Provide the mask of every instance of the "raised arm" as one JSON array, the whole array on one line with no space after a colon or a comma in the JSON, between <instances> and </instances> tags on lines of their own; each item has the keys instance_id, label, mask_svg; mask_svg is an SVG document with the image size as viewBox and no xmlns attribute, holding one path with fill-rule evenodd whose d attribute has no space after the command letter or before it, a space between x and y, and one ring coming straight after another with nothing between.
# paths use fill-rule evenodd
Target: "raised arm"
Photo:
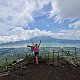
<instances>
[{"instance_id":1,"label":"raised arm","mask_svg":"<svg viewBox=\"0 0 80 80\"><path fill-rule=\"evenodd\" d=\"M34 45L34 44L32 40L31 40L33 47Z\"/></svg>"},{"instance_id":2,"label":"raised arm","mask_svg":"<svg viewBox=\"0 0 80 80\"><path fill-rule=\"evenodd\" d=\"M40 42L38 46L39 47L41 43L41 39Z\"/></svg>"}]
</instances>

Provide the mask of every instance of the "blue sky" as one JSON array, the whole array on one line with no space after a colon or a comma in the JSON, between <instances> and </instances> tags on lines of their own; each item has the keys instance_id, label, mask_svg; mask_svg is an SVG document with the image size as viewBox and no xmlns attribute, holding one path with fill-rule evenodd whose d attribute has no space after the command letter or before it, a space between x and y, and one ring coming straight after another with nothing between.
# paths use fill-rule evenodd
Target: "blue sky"
<instances>
[{"instance_id":1,"label":"blue sky","mask_svg":"<svg viewBox=\"0 0 80 80\"><path fill-rule=\"evenodd\" d=\"M49 36L53 38L62 39L76 40L80 40L80 0L0 0L0 43L13 41L26 40L30 39L34 37L41 36Z\"/></svg>"}]
</instances>

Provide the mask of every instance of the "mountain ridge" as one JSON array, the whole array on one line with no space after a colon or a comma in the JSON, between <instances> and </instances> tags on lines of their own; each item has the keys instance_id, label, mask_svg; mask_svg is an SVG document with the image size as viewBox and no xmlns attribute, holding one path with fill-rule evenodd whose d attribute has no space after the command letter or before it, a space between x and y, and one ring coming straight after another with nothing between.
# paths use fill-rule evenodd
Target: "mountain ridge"
<instances>
[{"instance_id":1,"label":"mountain ridge","mask_svg":"<svg viewBox=\"0 0 80 80\"><path fill-rule=\"evenodd\" d=\"M41 36L39 37L35 37L31 39L27 40L16 41L14 42L9 42L0 44L0 46L6 45L17 44L32 43L31 42L31 40L36 43L37 42L41 41L40 40L44 43L46 42L53 43L51 42L60 43L80 43L80 40L72 40L62 39L58 39L47 36Z\"/></svg>"}]
</instances>

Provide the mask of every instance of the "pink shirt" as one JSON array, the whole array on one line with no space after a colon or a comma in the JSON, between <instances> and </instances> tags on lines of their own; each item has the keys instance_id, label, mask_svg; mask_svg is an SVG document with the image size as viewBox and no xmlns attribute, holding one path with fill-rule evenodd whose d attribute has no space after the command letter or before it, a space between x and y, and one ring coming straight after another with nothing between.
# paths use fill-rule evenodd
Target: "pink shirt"
<instances>
[{"instance_id":1,"label":"pink shirt","mask_svg":"<svg viewBox=\"0 0 80 80\"><path fill-rule=\"evenodd\" d=\"M38 52L39 48L37 47L35 47L34 50L36 52Z\"/></svg>"}]
</instances>

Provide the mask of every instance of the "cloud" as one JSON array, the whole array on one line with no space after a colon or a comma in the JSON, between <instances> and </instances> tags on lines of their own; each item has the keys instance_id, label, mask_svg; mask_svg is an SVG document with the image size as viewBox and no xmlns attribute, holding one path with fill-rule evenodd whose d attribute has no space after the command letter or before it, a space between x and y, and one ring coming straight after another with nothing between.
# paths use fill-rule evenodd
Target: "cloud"
<instances>
[{"instance_id":1,"label":"cloud","mask_svg":"<svg viewBox=\"0 0 80 80\"><path fill-rule=\"evenodd\" d=\"M0 42L6 42L15 41L24 40L28 40L35 37L46 35L49 35L47 34L51 32L49 30L48 32L44 30L40 31L40 30L35 28L35 30L26 30L21 27L17 27L13 29L12 29L10 34L12 35L8 36L0 36Z\"/></svg>"},{"instance_id":2,"label":"cloud","mask_svg":"<svg viewBox=\"0 0 80 80\"><path fill-rule=\"evenodd\" d=\"M0 29L3 29L5 34L7 33L8 29L20 26L23 26L29 24L27 23L34 20L32 14L32 13L35 9L36 7L34 2L30 0L31 1L27 0L28 1L24 0L15 0L17 1L13 0L8 0L10 1L3 0L5 1L1 0L0 1L0 23L3 25L0 25ZM1 32L0 34L2 34Z\"/></svg>"},{"instance_id":3,"label":"cloud","mask_svg":"<svg viewBox=\"0 0 80 80\"><path fill-rule=\"evenodd\" d=\"M71 40L69 39L75 40L73 39L78 40L80 40L80 31L74 30L62 30L58 32L54 32L42 30L40 30L36 28L33 30L26 30L21 27L17 27L13 29L12 28L11 35L9 36L0 36L0 43L9 42L14 41L12 42L17 41L24 40L28 40L35 37L44 36L49 36L53 38L62 39L68 39Z\"/></svg>"},{"instance_id":4,"label":"cloud","mask_svg":"<svg viewBox=\"0 0 80 80\"><path fill-rule=\"evenodd\" d=\"M73 23L69 24L69 27L74 27L72 28L79 29L80 27L80 20L78 21L77 21Z\"/></svg>"},{"instance_id":5,"label":"cloud","mask_svg":"<svg viewBox=\"0 0 80 80\"><path fill-rule=\"evenodd\" d=\"M59 21L70 18L70 19L75 18L80 18L80 0L52 0L52 9L50 13L50 17L55 17L53 18L57 20L55 21Z\"/></svg>"},{"instance_id":6,"label":"cloud","mask_svg":"<svg viewBox=\"0 0 80 80\"><path fill-rule=\"evenodd\" d=\"M34 11L38 11L38 13L40 9L44 7L44 5L46 5L51 1L49 0L7 0L9 1L5 0L0 0L0 35L3 34L3 35L7 35L7 33L9 29L22 26L22 27L27 25L29 22L34 20L34 16L33 15ZM1 30L2 28L3 32Z\"/></svg>"},{"instance_id":7,"label":"cloud","mask_svg":"<svg viewBox=\"0 0 80 80\"><path fill-rule=\"evenodd\" d=\"M62 39L75 40L80 40L80 30L61 30L57 33L56 34L56 38Z\"/></svg>"},{"instance_id":8,"label":"cloud","mask_svg":"<svg viewBox=\"0 0 80 80\"><path fill-rule=\"evenodd\" d=\"M35 14L33 17L33 13L37 11L39 12L40 8L41 9L46 5L50 3L51 3L52 10L48 12L50 13L49 16L52 17L53 17L54 21L57 22L61 23L62 20L69 18L79 18L80 16L80 8L79 10L80 5L80 1L78 0L70 0L72 1L68 0L10 0L8 1L4 0L0 0L0 20L3 20L1 21L0 22L5 24L7 26L0 25L4 27L3 29L5 30L5 27L8 28L12 27L11 28L18 26L16 27L20 26L24 26L28 24L29 22L34 20L34 18Z\"/></svg>"},{"instance_id":9,"label":"cloud","mask_svg":"<svg viewBox=\"0 0 80 80\"><path fill-rule=\"evenodd\" d=\"M80 34L79 36L80 32L79 30L61 30L57 32L54 32L42 30L36 29L32 30L28 29L30 30L26 30L22 27L26 26L27 28L28 23L32 21L34 21L34 17L37 17L41 15L37 14L38 13L40 13L42 15L46 13L50 14L49 15L49 18L53 18L54 21L52 22L56 22L60 23L64 20L66 19L70 19L74 21L73 19L76 18L80 18L80 0L7 0L9 1L5 0L0 0L0 42L7 42L21 40L27 40L34 37L39 36L46 35L44 36L49 36L54 38L63 39L80 39ZM79 28L80 26L80 21L77 21L69 24L70 27ZM49 4L50 2L51 7L50 11L48 10L47 9L45 13L45 9L44 6ZM48 25L48 24L46 26L50 27ZM36 14L33 13L37 12Z\"/></svg>"}]
</instances>

